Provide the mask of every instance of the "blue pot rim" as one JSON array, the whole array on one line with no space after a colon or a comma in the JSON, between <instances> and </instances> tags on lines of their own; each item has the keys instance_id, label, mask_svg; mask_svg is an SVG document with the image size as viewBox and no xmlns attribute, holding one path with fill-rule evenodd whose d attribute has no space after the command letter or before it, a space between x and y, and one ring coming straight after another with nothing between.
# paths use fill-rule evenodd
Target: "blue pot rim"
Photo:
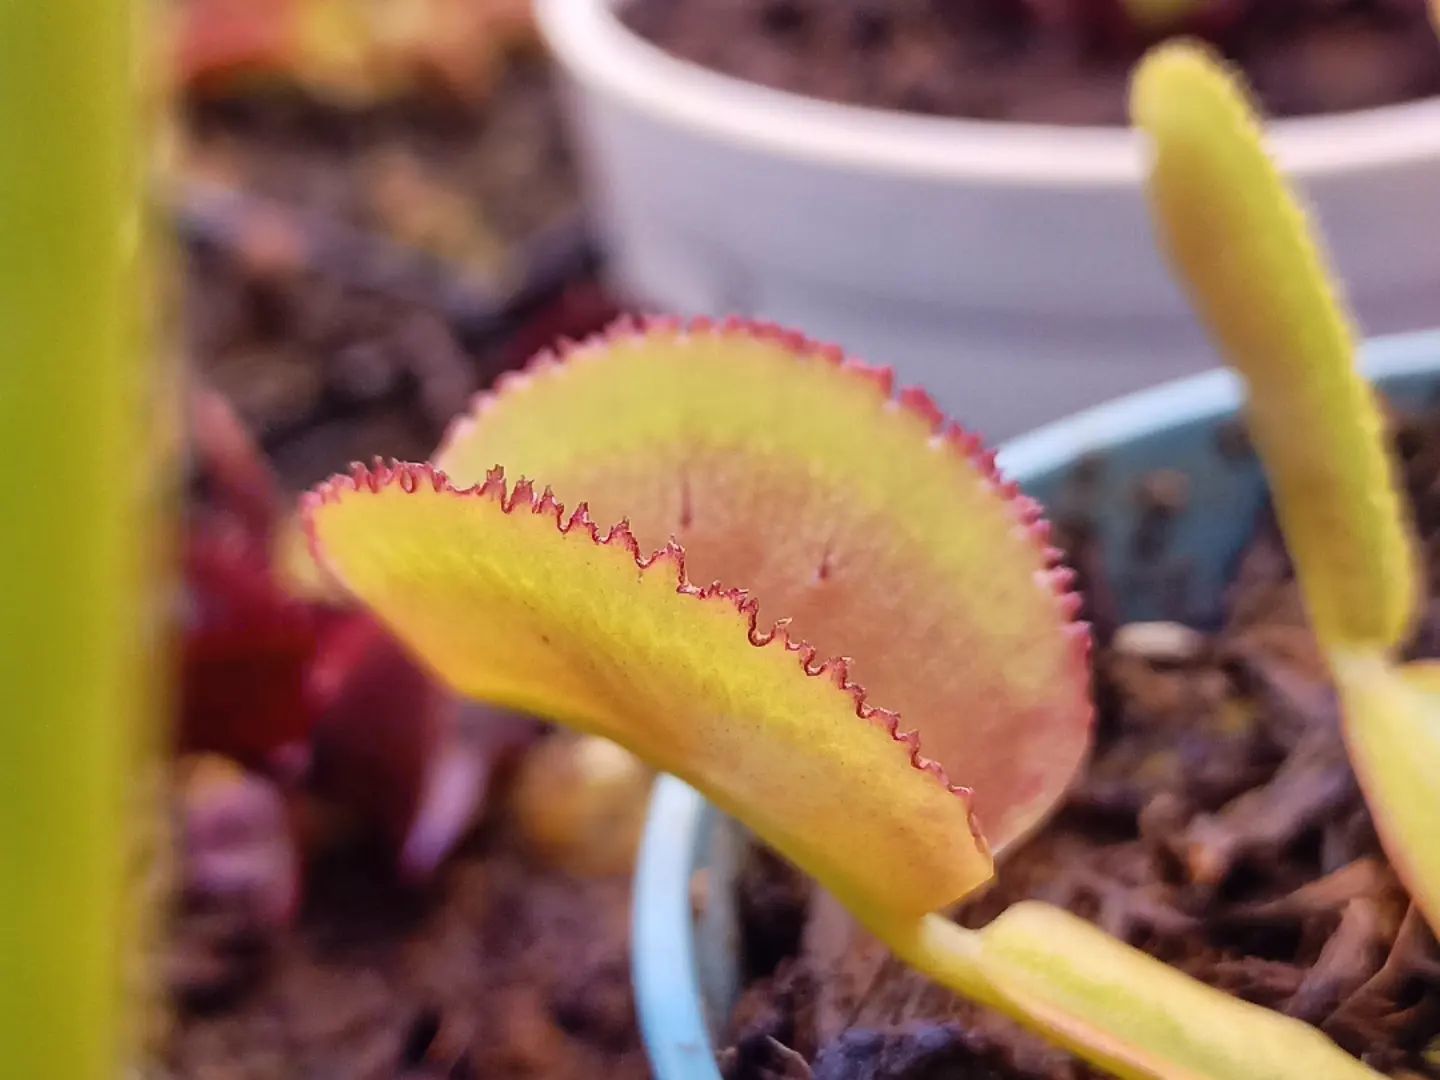
<instances>
[{"instance_id":1,"label":"blue pot rim","mask_svg":"<svg viewBox=\"0 0 1440 1080\"><path fill-rule=\"evenodd\" d=\"M634 879L632 913L632 969L640 1027L654 1071L659 1080L719 1080L701 994L691 893L708 807L701 795L682 782L666 775L655 784ZM1214 370L1125 396L1048 425L1003 445L997 459L1006 476L1021 483L1080 459L1088 453L1131 442L1158 431L1199 422L1218 422L1235 414L1242 404L1241 382L1227 370ZM1373 382L1435 372L1440 365L1440 329L1382 337L1365 344L1362 367Z\"/></svg>"}]
</instances>

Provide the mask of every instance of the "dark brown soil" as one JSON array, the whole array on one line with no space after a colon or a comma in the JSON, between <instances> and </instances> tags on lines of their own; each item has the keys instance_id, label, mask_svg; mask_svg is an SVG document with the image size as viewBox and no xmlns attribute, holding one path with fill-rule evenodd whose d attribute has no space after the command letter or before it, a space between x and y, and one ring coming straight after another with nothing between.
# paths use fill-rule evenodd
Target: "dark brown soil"
<instances>
[{"instance_id":1,"label":"dark brown soil","mask_svg":"<svg viewBox=\"0 0 1440 1080\"><path fill-rule=\"evenodd\" d=\"M449 103L408 96L361 108L340 108L283 87L243 89L228 95L207 95L188 102L181 176L193 190L217 185L270 199L288 209L361 228L446 261L455 273L483 280L501 280L524 269L525 246L534 236L576 216L578 184L566 146L549 65L537 59L510 62L490 93L473 103Z\"/></svg>"},{"instance_id":2,"label":"dark brown soil","mask_svg":"<svg viewBox=\"0 0 1440 1080\"><path fill-rule=\"evenodd\" d=\"M1086 590L1102 641L1094 666L1100 708L1097 751L1088 770L1052 824L1001 866L997 886L958 916L967 925L982 925L1015 899L1033 897L1062 905L1190 974L1240 997L1309 1021L1380 1070L1440 1077L1433 1051L1440 1036L1440 956L1381 852L1339 738L1336 707L1274 527L1266 521L1239 567L1223 629L1208 635L1167 623L1118 627L1092 571ZM774 856L759 855L741 882L753 979L732 1017L731 1044L721 1058L731 1079L815 1076L819 1080L927 1080L943 1076L1020 1080L1079 1080L1094 1074L1064 1053L926 982L862 937L828 899L811 894ZM1433 657L1440 646L1440 595L1434 592L1440 540L1440 417L1432 414L1399 430L1407 479L1430 564L1433 598L1416 634L1414 653ZM1076 564L1094 564L1083 549L1083 522L1068 529Z\"/></svg>"},{"instance_id":3,"label":"dark brown soil","mask_svg":"<svg viewBox=\"0 0 1440 1080\"><path fill-rule=\"evenodd\" d=\"M626 0L622 16L633 29L680 57L738 77L810 96L875 107L936 115L1071 124L1124 124L1127 74L1147 42L1122 28L1106 0L788 0ZM1269 114L1282 116L1354 110L1440 93L1440 51L1420 0L1249 0L1247 14L1215 36L1225 52L1245 70ZM1090 10L1077 18L1046 18L1040 11ZM1212 9L1237 8L1240 0L1212 0Z\"/></svg>"},{"instance_id":4,"label":"dark brown soil","mask_svg":"<svg viewBox=\"0 0 1440 1080\"><path fill-rule=\"evenodd\" d=\"M295 928L259 941L212 911L186 910L178 926L174 970L180 1010L168 1062L174 1076L207 1080L507 1080L517 1078L637 1080L649 1074L635 1029L627 955L628 882L621 878L584 882L538 868L495 836L483 837L448 863L440 880L428 889L404 892L382 863L354 853L310 869L306 909Z\"/></svg>"},{"instance_id":5,"label":"dark brown soil","mask_svg":"<svg viewBox=\"0 0 1440 1080\"><path fill-rule=\"evenodd\" d=\"M530 60L512 64L483 102L464 108L406 99L362 110L346 110L274 88L190 101L186 118L185 165L176 195L185 261L187 344L194 371L228 398L271 452L284 478L296 487L312 483L355 459L381 455L423 460L472 392L560 335L581 335L601 326L616 310L593 280L588 238L580 223L575 180L563 142L548 69Z\"/></svg>"}]
</instances>

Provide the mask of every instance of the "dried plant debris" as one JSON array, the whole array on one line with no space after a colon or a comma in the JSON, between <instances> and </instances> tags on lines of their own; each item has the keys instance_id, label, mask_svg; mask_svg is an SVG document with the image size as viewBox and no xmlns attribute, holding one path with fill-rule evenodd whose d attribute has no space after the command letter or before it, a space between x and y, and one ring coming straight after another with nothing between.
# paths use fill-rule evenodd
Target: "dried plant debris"
<instances>
[{"instance_id":1,"label":"dried plant debris","mask_svg":"<svg viewBox=\"0 0 1440 1080\"><path fill-rule=\"evenodd\" d=\"M183 868L178 894L180 914L170 946L166 974L177 1000L192 1007L212 1006L245 989L263 970L267 940L287 925L299 900L300 855L293 836L283 795L277 786L214 754L183 757L176 766L174 797Z\"/></svg>"},{"instance_id":2,"label":"dried plant debris","mask_svg":"<svg viewBox=\"0 0 1440 1080\"><path fill-rule=\"evenodd\" d=\"M178 170L184 211L196 227L224 225L204 218L203 200L193 197L217 190L241 190L286 208L359 230L414 253L431 256L462 277L502 285L523 266L527 241L575 216L578 206L578 182L564 139L557 97L548 65L537 59L508 62L483 100L448 108L401 100L356 110L302 94L283 94L244 84L221 96L189 96Z\"/></svg>"},{"instance_id":3,"label":"dried plant debris","mask_svg":"<svg viewBox=\"0 0 1440 1080\"><path fill-rule=\"evenodd\" d=\"M189 908L179 922L171 977L183 995L166 1062L169 1076L262 1080L337 1078L348 1080L515 1080L544 1077L548 1080L639 1080L650 1075L635 1026L627 953L628 887L624 878L580 880L540 868L514 848L504 830L489 830L471 842L447 864L437 889L419 891L400 885L383 864L361 849L337 854L311 869L309 894L294 926L261 942L236 918Z\"/></svg>"},{"instance_id":4,"label":"dried plant debris","mask_svg":"<svg viewBox=\"0 0 1440 1080\"><path fill-rule=\"evenodd\" d=\"M1016 899L1033 897L1060 904L1212 985L1314 1024L1374 1067L1397 1076L1440 1077L1440 951L1385 859L1345 756L1335 703L1273 523L1266 515L1237 569L1222 630L1207 635L1166 624L1118 626L1094 658L1100 707L1097 751L1089 768L1052 825L1002 864L996 886L957 915L966 925L983 925ZM952 996L894 961L849 923L823 893L786 899L784 872L757 860L742 878L742 898L770 897L772 908L759 916L770 926L804 915L802 948L749 985L732 1019L731 1042L737 1049L770 1038L803 1055L817 1080L923 1080L946 1075L1011 1080L1082 1080L1099 1074L1011 1024ZM1405 483L1419 521L1426 562L1440 565L1440 412L1401 417L1397 431ZM721 1059L730 1080L777 1075L774 1056L726 1052ZM1440 603L1435 597L1408 650L1417 657L1440 654ZM1061 530L1066 541L1086 535L1083 522ZM1105 586L1092 568L1083 584Z\"/></svg>"},{"instance_id":5,"label":"dried plant debris","mask_svg":"<svg viewBox=\"0 0 1440 1080\"><path fill-rule=\"evenodd\" d=\"M188 94L171 207L186 245L186 330L192 363L238 410L272 452L288 484L306 485L355 459L377 453L419 459L434 447L444 425L478 388L555 336L589 334L615 314L592 283L594 255L579 214L578 185L564 141L549 67L541 59L507 58L486 95L445 105L410 98L344 105L289 87L244 80ZM243 22L254 22L266 6L215 0Z\"/></svg>"},{"instance_id":6,"label":"dried plant debris","mask_svg":"<svg viewBox=\"0 0 1440 1080\"><path fill-rule=\"evenodd\" d=\"M255 266L238 251L203 242L191 247L187 278L186 335L195 367L231 404L270 452L286 484L299 485L379 446L392 453L422 453L433 444L452 409L466 400L483 372L440 315L422 306L343 286L331 275L304 267Z\"/></svg>"},{"instance_id":7,"label":"dried plant debris","mask_svg":"<svg viewBox=\"0 0 1440 1080\"><path fill-rule=\"evenodd\" d=\"M538 44L530 6L525 0L385 0L379 4L327 0L178 0L175 6L175 75L188 91L202 95L221 93L238 85L280 90L300 90L337 106L366 107L398 99L437 98L463 104L484 100L511 57L533 52Z\"/></svg>"}]
</instances>

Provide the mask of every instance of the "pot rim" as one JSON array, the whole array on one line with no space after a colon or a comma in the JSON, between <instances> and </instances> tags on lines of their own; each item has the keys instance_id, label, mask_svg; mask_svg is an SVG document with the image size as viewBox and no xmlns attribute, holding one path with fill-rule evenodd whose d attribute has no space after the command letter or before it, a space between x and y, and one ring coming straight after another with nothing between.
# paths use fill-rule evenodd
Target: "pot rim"
<instances>
[{"instance_id":1,"label":"pot rim","mask_svg":"<svg viewBox=\"0 0 1440 1080\"><path fill-rule=\"evenodd\" d=\"M719 1080L702 998L690 880L701 854L703 834L714 812L699 793L675 777L660 776L651 798L634 880L632 907L632 971L640 1027L655 1074L663 1080ZM1216 423L1238 411L1243 401L1240 381L1229 371L1217 369L1127 395L1045 426L1003 445L996 461L1007 477L1023 484L1094 451L1135 441L1160 431L1206 421ZM1440 372L1440 329L1378 337L1364 344L1362 367L1372 382Z\"/></svg>"},{"instance_id":2,"label":"pot rim","mask_svg":"<svg viewBox=\"0 0 1440 1080\"><path fill-rule=\"evenodd\" d=\"M1075 126L935 117L836 103L751 83L675 57L629 30L613 12L617 0L536 0L537 21L553 53L585 89L610 97L656 121L760 154L810 162L814 165L904 179L1021 185L1044 189L1131 188L1139 185L1143 174L1140 140L1125 127ZM1276 120L1270 126L1273 149L1282 167L1297 178L1440 165L1440 96L1356 111Z\"/></svg>"}]
</instances>

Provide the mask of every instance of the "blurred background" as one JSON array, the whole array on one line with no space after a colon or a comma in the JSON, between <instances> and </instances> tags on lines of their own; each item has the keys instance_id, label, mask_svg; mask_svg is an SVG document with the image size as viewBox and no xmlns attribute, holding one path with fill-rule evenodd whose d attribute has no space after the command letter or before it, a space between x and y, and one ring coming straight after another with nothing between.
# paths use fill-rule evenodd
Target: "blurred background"
<instances>
[{"instance_id":1,"label":"blurred background","mask_svg":"<svg viewBox=\"0 0 1440 1080\"><path fill-rule=\"evenodd\" d=\"M1440 255L1411 224L1425 216L1440 156L1440 54L1421 0L1201 0L1160 4L1134 0L638 0L619 6L593 0L351 0L187 0L177 9L185 126L176 207L190 259L189 327L196 358L297 477L318 475L305 457L422 450L468 392L545 341L594 329L618 308L757 317L796 326L925 385L959 419L998 440L1097 401L1213 364L1213 356L1155 252L1140 189L1141 155L1123 125L1127 72L1144 47L1166 33L1204 34L1242 65L1276 124L1276 148L1314 202L1369 333L1425 326L1440 283ZM344 446L342 415L370 430Z\"/></svg>"},{"instance_id":2,"label":"blurred background","mask_svg":"<svg viewBox=\"0 0 1440 1080\"><path fill-rule=\"evenodd\" d=\"M425 459L471 397L554 341L596 333L623 311L775 319L895 368L992 441L1215 361L1156 254L1141 190L1142 151L1124 125L1127 72L1149 43L1174 32L1203 35L1244 68L1274 123L1276 152L1314 203L1369 333L1432 326L1440 287L1440 246L1427 226L1440 178L1440 54L1421 0L625 0L168 0L161 8L174 126L159 187L163 222L174 234L186 444L181 721L163 785L181 845L169 884L175 932L157 944L169 1014L152 1035L167 1074L198 1079L648 1076L637 1032L627 956L628 879L651 777L608 743L556 734L531 719L456 702L306 572L291 514L296 494L359 458ZM761 935L793 940L796 881L770 866L757 880L754 919Z\"/></svg>"},{"instance_id":3,"label":"blurred background","mask_svg":"<svg viewBox=\"0 0 1440 1080\"><path fill-rule=\"evenodd\" d=\"M578 180L562 126L556 76L544 54L530 7L522 0L396 0L386 3L297 0L187 0L176 9L183 131L172 198L186 261L184 310L188 345L199 373L228 399L294 485L314 482L348 459L381 454L423 459L472 392L554 338L598 330L617 310L596 279L597 253L583 220Z\"/></svg>"}]
</instances>

